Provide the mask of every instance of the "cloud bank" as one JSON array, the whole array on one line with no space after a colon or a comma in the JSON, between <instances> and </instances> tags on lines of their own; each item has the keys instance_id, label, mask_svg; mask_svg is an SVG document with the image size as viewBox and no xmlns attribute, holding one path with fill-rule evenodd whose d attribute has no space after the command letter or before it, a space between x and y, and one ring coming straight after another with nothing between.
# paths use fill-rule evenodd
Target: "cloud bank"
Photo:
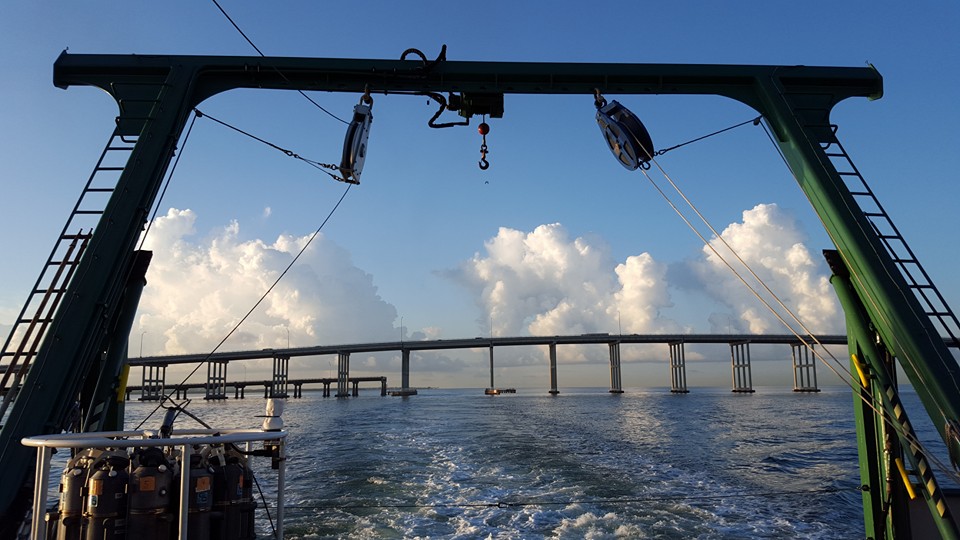
<instances>
[{"instance_id":1,"label":"cloud bank","mask_svg":"<svg viewBox=\"0 0 960 540\"><path fill-rule=\"evenodd\" d=\"M240 320L277 278L308 240L308 236L297 237L284 235L271 242L239 239L240 225L235 221L204 239L194 239L196 215L193 211L170 209L166 215L155 220L144 247L157 253L150 266L134 332L145 331L149 354L178 354L210 351ZM380 297L372 276L353 265L348 252L320 234L281 281L225 344L223 350L235 350L286 347L288 338L292 346L384 341L395 337L393 322L397 315L395 308Z\"/></svg>"},{"instance_id":2,"label":"cloud bank","mask_svg":"<svg viewBox=\"0 0 960 540\"><path fill-rule=\"evenodd\" d=\"M719 254L729 261L758 290L762 289L730 252L731 247L752 268L754 272L781 299L809 330L815 333L844 333L843 315L830 284L826 266L822 259L814 260L804 242L805 238L795 219L774 204L762 204L743 212L743 222L730 224L721 234L726 243L717 238L712 239L709 247L704 245L702 259L691 263L703 290L729 308L736 321L736 331L747 333L787 333L786 329L745 287L720 259ZM798 331L802 331L782 309L777 310ZM763 294L770 304L775 304L768 293ZM711 331L723 331L713 323Z\"/></svg>"},{"instance_id":3,"label":"cloud bank","mask_svg":"<svg viewBox=\"0 0 960 540\"><path fill-rule=\"evenodd\" d=\"M688 277L681 288L704 296L728 311L714 311L703 320L677 321L667 316L673 305L668 267L648 253L631 256L616 264L611 260L608 247L599 239L571 238L560 224L542 225L528 233L502 227L485 245L485 254L477 253L453 275L472 291L483 312L491 317L494 335L552 335L606 332L642 333L725 332L772 333L787 332L723 263L713 248L749 276L730 251L731 247L813 332L842 331L842 317L829 284L825 264L814 261L804 243L805 237L794 219L774 204L765 204L743 212L743 221L729 225L721 234L726 244L716 237L702 250L702 258L682 262L680 273Z\"/></svg>"},{"instance_id":4,"label":"cloud bank","mask_svg":"<svg viewBox=\"0 0 960 540\"><path fill-rule=\"evenodd\" d=\"M664 262L645 252L615 262L608 245L598 237L572 237L560 223L542 225L528 232L503 227L470 259L441 273L471 291L477 314L477 329L445 328L441 320L409 334L411 340L486 335L492 330L494 336L602 333L787 332L707 247L693 260ZM309 238L284 235L272 241L241 240L237 221L202 237L193 229L197 218L193 211L172 209L154 222L146 247L156 251L132 335L144 332L144 355L209 352L265 292ZM373 275L355 266L348 251L322 235L220 350L236 350L286 347L288 335L292 346L396 340L398 310L380 295ZM842 332L842 315L828 282L826 265L812 258L796 220L772 203L745 210L740 221L725 227L721 236L814 332ZM414 366L451 373L466 368L453 351L446 356L424 354L415 358ZM511 364L541 363L546 351L532 349L502 356ZM398 359L383 355L357 362L371 369L398 369ZM596 347L574 351L564 349L564 362L599 360ZM701 302L707 307L692 317L674 305L675 297ZM710 244L727 257L730 251L717 237ZM474 369L476 353L464 360Z\"/></svg>"}]
</instances>

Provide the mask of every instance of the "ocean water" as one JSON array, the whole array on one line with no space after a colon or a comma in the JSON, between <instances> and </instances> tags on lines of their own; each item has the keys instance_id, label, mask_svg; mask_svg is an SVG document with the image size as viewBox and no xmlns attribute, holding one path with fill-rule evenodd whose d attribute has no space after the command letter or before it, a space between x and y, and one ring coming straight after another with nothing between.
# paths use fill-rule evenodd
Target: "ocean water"
<instances>
[{"instance_id":1,"label":"ocean water","mask_svg":"<svg viewBox=\"0 0 960 540\"><path fill-rule=\"evenodd\" d=\"M675 395L664 389L628 389L624 395L610 395L603 389L562 389L558 397L539 390L520 390L516 395L484 396L481 390L425 390L410 398L380 397L378 392L362 392L358 398L324 398L312 391L289 401L284 415L288 437L285 532L287 538L716 538L860 538L864 535L850 390L838 387L807 395L780 388L759 388L755 394L735 394L723 389L694 388L688 395ZM194 400L188 410L208 422L223 427L257 427L266 401L256 397L217 403ZM276 492L275 478L266 462L256 465L261 484L268 497ZM128 402L128 422L141 419L155 404ZM161 422L156 416L146 426Z\"/></svg>"}]
</instances>

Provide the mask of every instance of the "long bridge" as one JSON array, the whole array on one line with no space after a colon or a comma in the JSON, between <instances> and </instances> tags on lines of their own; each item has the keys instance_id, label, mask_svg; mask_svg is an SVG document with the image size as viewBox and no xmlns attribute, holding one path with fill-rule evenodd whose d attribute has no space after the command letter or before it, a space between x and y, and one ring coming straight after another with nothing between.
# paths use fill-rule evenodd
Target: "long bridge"
<instances>
[{"instance_id":1,"label":"long bridge","mask_svg":"<svg viewBox=\"0 0 960 540\"><path fill-rule=\"evenodd\" d=\"M401 356L401 387L396 393L403 396L415 393L410 384L410 352L458 349L489 349L490 388L494 390L494 348L543 345L549 347L549 394L559 394L557 378L557 346L565 345L607 344L609 352L611 393L622 393L620 350L621 344L661 344L668 345L671 392L688 393L686 373L685 344L726 344L730 348L732 392L753 392L750 352L750 344L789 345L792 351L794 382L794 392L817 392L816 359L809 344L842 345L847 343L846 335L797 336L790 334L623 334L591 333L578 335L556 336L487 337L329 345L289 348L129 358L127 362L130 366L141 366L143 370L142 385L129 390L140 390L142 399L156 399L164 394L166 366L207 362L207 382L189 385L195 388L205 388L207 399L226 399L226 386L232 386L237 391L237 383L227 383L227 365L232 361L273 359L272 379L250 384L264 384L266 397L287 396L290 383L296 385L295 395L308 379L289 379L289 360L294 357L338 355L337 379L317 379L321 382L328 380L325 395L329 395L329 384L337 383L336 397L349 397L349 384L355 384L349 374L349 355L382 352L399 352Z\"/></svg>"}]
</instances>

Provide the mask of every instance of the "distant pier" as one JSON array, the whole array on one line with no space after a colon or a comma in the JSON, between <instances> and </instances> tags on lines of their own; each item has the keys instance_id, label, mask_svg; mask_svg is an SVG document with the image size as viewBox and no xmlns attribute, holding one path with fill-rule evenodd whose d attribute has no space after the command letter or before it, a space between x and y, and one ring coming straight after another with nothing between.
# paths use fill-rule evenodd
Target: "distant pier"
<instances>
[{"instance_id":1,"label":"distant pier","mask_svg":"<svg viewBox=\"0 0 960 540\"><path fill-rule=\"evenodd\" d=\"M305 378L288 380L284 387L279 386L272 380L233 382L225 382L221 385L212 386L208 383L190 383L167 387L165 385L127 386L125 390L125 399L129 401L134 394L139 393L138 401L156 401L168 396L173 396L177 399L185 399L191 390L202 390L204 400L224 400L230 398L226 388L233 388L234 399L245 399L245 388L250 387L263 387L263 398L302 398L304 384L323 384L323 397L332 397L331 387L339 381L335 378ZM388 396L387 377L353 377L347 379L348 386L353 387L349 394L352 398L359 396L359 383L379 383L381 396Z\"/></svg>"}]
</instances>

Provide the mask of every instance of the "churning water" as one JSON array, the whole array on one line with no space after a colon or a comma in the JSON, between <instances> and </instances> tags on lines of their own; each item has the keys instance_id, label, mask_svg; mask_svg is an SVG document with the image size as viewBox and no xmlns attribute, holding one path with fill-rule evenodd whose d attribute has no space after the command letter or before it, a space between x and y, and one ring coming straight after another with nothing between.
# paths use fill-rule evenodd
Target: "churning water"
<instances>
[{"instance_id":1,"label":"churning water","mask_svg":"<svg viewBox=\"0 0 960 540\"><path fill-rule=\"evenodd\" d=\"M800 394L777 388L759 388L757 394L735 394L725 390L694 388L690 394L675 395L664 389L628 389L624 395L611 395L600 389L565 389L554 398L537 389L510 395L484 396L481 390L426 390L411 398L380 397L378 392L362 392L359 398L336 399L309 392L287 402L288 456L285 529L287 538L821 538L858 538L864 536L850 389L827 389L818 394ZM221 427L256 427L265 402L260 397L218 403L194 401L189 410L206 421ZM155 404L129 402L127 416L135 425ZM275 492L275 483L266 463L258 473L265 492Z\"/></svg>"}]
</instances>

